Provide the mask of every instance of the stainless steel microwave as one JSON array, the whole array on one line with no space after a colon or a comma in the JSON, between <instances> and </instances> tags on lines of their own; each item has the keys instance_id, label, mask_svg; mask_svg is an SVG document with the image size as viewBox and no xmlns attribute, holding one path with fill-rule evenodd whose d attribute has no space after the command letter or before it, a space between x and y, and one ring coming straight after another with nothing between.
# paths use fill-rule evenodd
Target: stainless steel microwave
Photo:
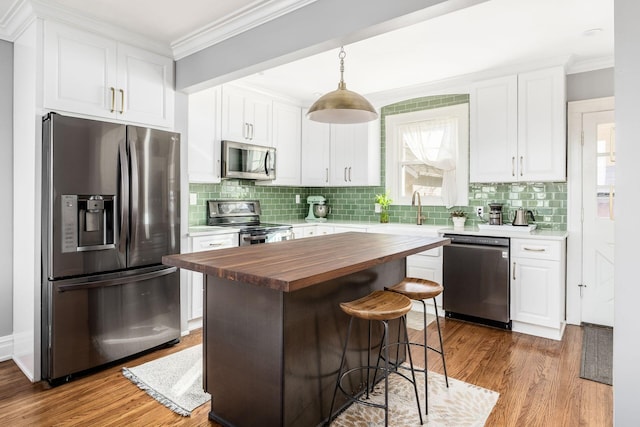
<instances>
[{"instance_id":1,"label":"stainless steel microwave","mask_svg":"<svg viewBox=\"0 0 640 427\"><path fill-rule=\"evenodd\" d=\"M276 149L272 147L267 147L231 141L222 140L222 178L233 178L259 180L274 180L276 177Z\"/></svg>"}]
</instances>

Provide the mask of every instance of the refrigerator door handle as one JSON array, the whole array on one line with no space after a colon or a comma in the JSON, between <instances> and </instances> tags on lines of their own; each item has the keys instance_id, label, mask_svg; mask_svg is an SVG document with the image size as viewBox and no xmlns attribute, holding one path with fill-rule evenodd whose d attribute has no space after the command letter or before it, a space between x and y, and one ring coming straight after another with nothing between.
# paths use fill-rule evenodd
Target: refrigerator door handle
<instances>
[{"instance_id":1,"label":"refrigerator door handle","mask_svg":"<svg viewBox=\"0 0 640 427\"><path fill-rule=\"evenodd\" d=\"M140 274L141 275L129 275L116 278L112 278L90 282L77 283L65 285L61 285L57 287L57 292L66 292L78 289L88 289L92 288L113 286L142 281L164 276L178 271L176 267L169 267L164 269Z\"/></svg>"},{"instance_id":2,"label":"refrigerator door handle","mask_svg":"<svg viewBox=\"0 0 640 427\"><path fill-rule=\"evenodd\" d=\"M138 216L140 208L138 205L139 198L140 182L138 158L137 153L138 147L137 141L138 143L137 135L132 131L128 138L129 140L129 160L131 171L130 187L129 202L130 207L129 240L129 247L133 248L137 247L138 228ZM128 267L130 262L130 257L128 260ZM130 252L127 256L131 257Z\"/></svg>"},{"instance_id":3,"label":"refrigerator door handle","mask_svg":"<svg viewBox=\"0 0 640 427\"><path fill-rule=\"evenodd\" d=\"M120 228L118 249L122 260L126 260L127 237L129 233L129 212L128 208L129 204L129 172L126 148L126 140L122 140L119 144L118 150L120 167L120 196L119 200L120 208Z\"/></svg>"}]
</instances>

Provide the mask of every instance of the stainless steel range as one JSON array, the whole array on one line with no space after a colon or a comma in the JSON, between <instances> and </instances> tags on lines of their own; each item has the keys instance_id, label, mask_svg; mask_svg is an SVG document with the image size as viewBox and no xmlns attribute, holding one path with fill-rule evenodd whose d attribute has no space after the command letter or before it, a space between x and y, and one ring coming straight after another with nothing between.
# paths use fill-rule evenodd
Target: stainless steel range
<instances>
[{"instance_id":1,"label":"stainless steel range","mask_svg":"<svg viewBox=\"0 0 640 427\"><path fill-rule=\"evenodd\" d=\"M254 244L269 243L293 239L294 235L291 225L266 223L260 222L260 213L261 215L260 202L257 200L207 200L207 225L214 226L227 226L239 229L239 246L245 246Z\"/></svg>"}]
</instances>

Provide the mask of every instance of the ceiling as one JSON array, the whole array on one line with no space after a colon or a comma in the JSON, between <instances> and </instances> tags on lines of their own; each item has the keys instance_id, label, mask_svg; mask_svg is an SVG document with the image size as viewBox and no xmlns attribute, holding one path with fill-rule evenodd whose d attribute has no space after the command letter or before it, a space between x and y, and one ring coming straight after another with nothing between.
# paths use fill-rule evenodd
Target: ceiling
<instances>
[{"instance_id":1,"label":"ceiling","mask_svg":"<svg viewBox=\"0 0 640 427\"><path fill-rule=\"evenodd\" d=\"M348 88L366 95L433 82L494 69L505 69L531 63L557 60L570 65L576 71L613 66L614 35L613 30L613 0L490 0L427 21L345 46L346 53L344 78ZM220 37L249 28L314 0L229 0L223 1L201 0L64 0L33 0L101 20L173 47L208 30L217 29ZM320 94L336 89L339 78L338 48L244 78L244 83L262 87L301 100L313 100ZM17 7L23 0L0 0L0 27Z\"/></svg>"}]
</instances>

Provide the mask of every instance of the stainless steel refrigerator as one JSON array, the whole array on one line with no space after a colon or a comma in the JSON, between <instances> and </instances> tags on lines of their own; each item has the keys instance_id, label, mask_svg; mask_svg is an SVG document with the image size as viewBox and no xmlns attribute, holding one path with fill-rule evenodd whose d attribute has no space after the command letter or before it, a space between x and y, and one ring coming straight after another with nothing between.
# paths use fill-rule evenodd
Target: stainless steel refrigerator
<instances>
[{"instance_id":1,"label":"stainless steel refrigerator","mask_svg":"<svg viewBox=\"0 0 640 427\"><path fill-rule=\"evenodd\" d=\"M161 265L161 256L180 252L180 165L179 134L133 126L75 118L52 113L43 118L42 283L42 376L52 383L63 382L77 374L149 349L180 340L179 275L175 268Z\"/></svg>"}]
</instances>

